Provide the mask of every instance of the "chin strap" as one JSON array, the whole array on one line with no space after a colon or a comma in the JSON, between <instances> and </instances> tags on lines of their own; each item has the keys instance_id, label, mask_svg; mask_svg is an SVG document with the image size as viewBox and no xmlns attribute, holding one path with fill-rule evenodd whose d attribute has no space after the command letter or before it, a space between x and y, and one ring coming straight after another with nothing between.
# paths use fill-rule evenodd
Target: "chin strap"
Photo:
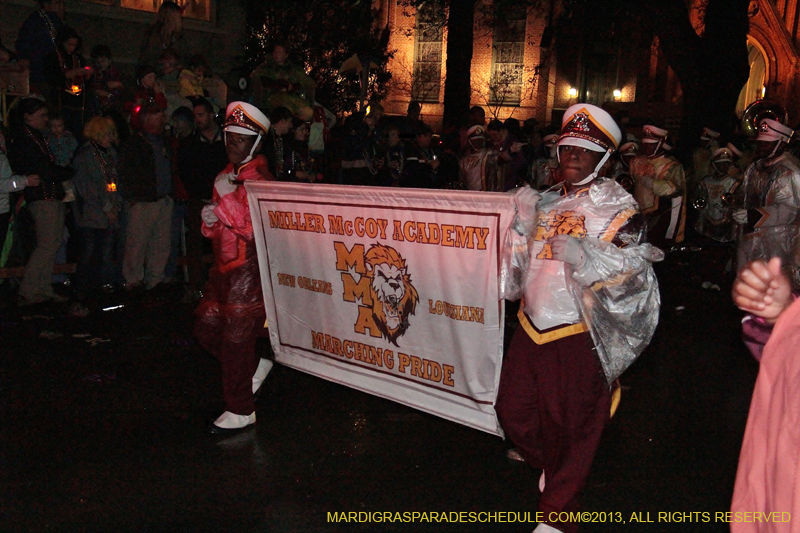
<instances>
[{"instance_id":1,"label":"chin strap","mask_svg":"<svg viewBox=\"0 0 800 533\"><path fill-rule=\"evenodd\" d=\"M653 154L649 155L648 158L653 159L661 155L661 154L660 150L664 142L663 140L659 140L653 153Z\"/></svg>"},{"instance_id":2,"label":"chin strap","mask_svg":"<svg viewBox=\"0 0 800 533\"><path fill-rule=\"evenodd\" d=\"M600 170L612 154L612 150L608 150L595 168L593 172L584 179L573 185L581 186L589 183L598 177L599 170Z\"/></svg>"},{"instance_id":3,"label":"chin strap","mask_svg":"<svg viewBox=\"0 0 800 533\"><path fill-rule=\"evenodd\" d=\"M262 136L263 135L259 134L258 135L249 155L239 164L239 166L243 165L251 161L256 150L261 140ZM227 143L227 132L223 131L223 139L224 143Z\"/></svg>"}]
</instances>

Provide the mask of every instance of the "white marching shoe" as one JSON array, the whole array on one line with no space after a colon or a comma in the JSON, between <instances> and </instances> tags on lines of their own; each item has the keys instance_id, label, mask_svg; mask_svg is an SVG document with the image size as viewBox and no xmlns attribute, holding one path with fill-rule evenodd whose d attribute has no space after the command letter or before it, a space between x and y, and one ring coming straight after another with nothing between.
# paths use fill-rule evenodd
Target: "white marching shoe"
<instances>
[{"instance_id":1,"label":"white marching shoe","mask_svg":"<svg viewBox=\"0 0 800 533\"><path fill-rule=\"evenodd\" d=\"M255 395L270 372L274 364L272 360L264 358L261 358L255 373L252 379L252 390L254 395Z\"/></svg>"},{"instance_id":2,"label":"white marching shoe","mask_svg":"<svg viewBox=\"0 0 800 533\"><path fill-rule=\"evenodd\" d=\"M230 434L244 429L255 424L256 420L255 411L249 415L239 415L226 411L222 415L215 420L209 427L210 434Z\"/></svg>"}]
</instances>

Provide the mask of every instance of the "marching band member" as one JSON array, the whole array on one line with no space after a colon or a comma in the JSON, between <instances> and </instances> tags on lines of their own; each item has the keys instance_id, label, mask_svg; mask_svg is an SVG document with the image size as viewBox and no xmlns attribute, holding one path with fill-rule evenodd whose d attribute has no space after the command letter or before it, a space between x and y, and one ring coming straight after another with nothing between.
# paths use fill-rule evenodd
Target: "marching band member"
<instances>
[{"instance_id":1,"label":"marching band member","mask_svg":"<svg viewBox=\"0 0 800 533\"><path fill-rule=\"evenodd\" d=\"M515 196L518 212L512 231L527 238L526 265L502 279L525 280L502 287L503 298L523 298L518 315L520 322L504 361L495 409L503 429L527 464L543 469L538 486L542 492L537 508L544 518L534 533L555 532L575 533L579 523L558 520L579 509L578 499L587 479L604 427L609 420L612 402L611 384L646 346L656 326L659 303L657 284L650 261L664 255L648 244L640 245L644 232L636 200L612 179L606 179L612 155L620 143L621 132L609 113L590 104L577 104L566 110L558 143L559 173L562 183L539 196L531 188L520 188Z\"/></svg>"},{"instance_id":2,"label":"marching band member","mask_svg":"<svg viewBox=\"0 0 800 533\"><path fill-rule=\"evenodd\" d=\"M211 204L204 207L201 213L203 223L202 234L213 240L214 264L209 273L209 280L203 290L204 295L196 311L194 334L202 346L218 359L221 364L225 412L208 427L212 434L231 433L255 424L254 395L271 368L271 361L258 358L255 349L256 339L266 320L252 222L246 193L242 182L249 180L274 180L268 169L266 158L256 153L270 126L270 120L254 106L243 102L233 102L228 105L224 126L225 142L229 165L216 177Z\"/></svg>"},{"instance_id":3,"label":"marching band member","mask_svg":"<svg viewBox=\"0 0 800 533\"><path fill-rule=\"evenodd\" d=\"M797 220L800 209L800 162L785 150L794 130L769 117L759 121L756 140L755 161L746 168L743 186L744 205L733 212L733 218L739 226L740 235L737 253L737 262L740 268L754 260L767 260L775 256L780 257L785 268L791 271L791 279L795 287L800 286L800 275L797 270L800 265L798 240L800 233Z\"/></svg>"},{"instance_id":4,"label":"marching band member","mask_svg":"<svg viewBox=\"0 0 800 533\"><path fill-rule=\"evenodd\" d=\"M699 195L698 199L700 211L695 227L698 232L712 239L722 242L732 242L734 238L734 231L735 227L731 217L732 209L729 198L735 194L741 183L737 170L733 163L734 155L728 147L717 149L713 154L710 161L711 172L699 183Z\"/></svg>"},{"instance_id":5,"label":"marching band member","mask_svg":"<svg viewBox=\"0 0 800 533\"><path fill-rule=\"evenodd\" d=\"M634 196L647 220L648 241L661 248L669 249L673 244L683 242L686 213L685 207L686 185L683 167L676 159L664 153L672 149L666 142L668 130L645 124L641 154L631 161L630 167L631 175L634 181Z\"/></svg>"}]
</instances>

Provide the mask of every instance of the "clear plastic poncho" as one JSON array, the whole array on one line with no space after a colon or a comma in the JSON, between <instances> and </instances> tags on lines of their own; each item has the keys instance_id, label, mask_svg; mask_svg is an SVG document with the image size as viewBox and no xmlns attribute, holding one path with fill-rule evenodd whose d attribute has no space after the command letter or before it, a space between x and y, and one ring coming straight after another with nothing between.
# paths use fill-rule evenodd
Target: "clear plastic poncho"
<instances>
[{"instance_id":1,"label":"clear plastic poncho","mask_svg":"<svg viewBox=\"0 0 800 533\"><path fill-rule=\"evenodd\" d=\"M663 259L663 252L649 244L639 244L643 232L629 230L624 225L617 231L615 241L623 243L624 248L592 235L592 220L587 220L588 233L580 238L584 260L577 269L558 261L548 260L531 269L531 261L543 261L531 257L542 244L534 242L544 220L548 220L553 206L568 202L571 209L582 205L581 213L615 212L623 208L635 208L635 201L621 187L610 181L598 181L592 184L589 194L574 198L545 193L544 197L525 187L515 192L516 216L507 233L500 275L501 297L511 300L519 300L533 286L549 286L533 276L564 276L569 302L554 302L559 307L573 307L589 328L606 378L609 384L619 377L642 352L651 339L658 322L660 297L652 263ZM526 297L525 312L532 315L543 310L529 308L529 301Z\"/></svg>"}]
</instances>

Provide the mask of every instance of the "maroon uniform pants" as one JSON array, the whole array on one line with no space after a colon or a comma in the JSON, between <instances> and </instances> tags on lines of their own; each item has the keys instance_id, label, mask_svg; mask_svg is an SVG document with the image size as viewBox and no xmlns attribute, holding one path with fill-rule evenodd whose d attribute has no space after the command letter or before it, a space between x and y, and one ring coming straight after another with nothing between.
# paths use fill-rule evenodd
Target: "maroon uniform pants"
<instances>
[{"instance_id":1,"label":"maroon uniform pants","mask_svg":"<svg viewBox=\"0 0 800 533\"><path fill-rule=\"evenodd\" d=\"M495 409L505 433L531 467L544 469L546 485L539 502L538 511L543 513L544 522L566 533L576 532L579 524L563 521L567 517L558 513L579 511L578 498L585 485L604 428L610 417L611 394L606 382L589 333L577 334L541 345L535 344L520 326L515 333L503 364Z\"/></svg>"}]
</instances>

